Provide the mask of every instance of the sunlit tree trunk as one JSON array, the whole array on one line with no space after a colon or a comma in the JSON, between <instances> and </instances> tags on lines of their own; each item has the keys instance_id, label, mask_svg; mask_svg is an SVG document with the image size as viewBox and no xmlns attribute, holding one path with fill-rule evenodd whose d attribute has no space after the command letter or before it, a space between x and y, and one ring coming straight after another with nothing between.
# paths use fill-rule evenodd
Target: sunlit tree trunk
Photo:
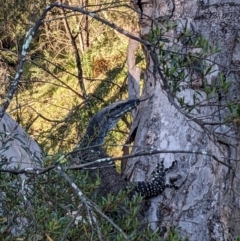
<instances>
[{"instance_id":1,"label":"sunlit tree trunk","mask_svg":"<svg viewBox=\"0 0 240 241\"><path fill-rule=\"evenodd\" d=\"M177 22L177 28L169 32L168 36L171 41L178 41L179 49L183 46L188 44L186 40L181 40L181 32L184 28L190 30L192 35L202 36L210 41L213 46L219 45L221 51L210 58L217 63L214 67L217 71L213 72L207 79L211 87L219 83L218 72L222 72L226 80L232 78L232 84L227 94L216 97L209 101L204 101L205 107L196 107L194 111L195 118L190 118L181 108L168 89L164 88L163 80L156 70L156 64L150 56L149 51L146 51L147 68L145 74L145 81L143 92L145 96L153 95L148 103L142 102L138 115L138 127L135 137L133 153L142 150L141 148L164 150L188 151L193 152L188 154L178 153L170 153L140 157L129 160L124 176L132 181L147 180L161 158L165 158L165 166L168 167L176 159L178 163L177 168L167 175L178 177L177 185L180 186L178 190L167 188L163 194L151 199L151 204L146 214L146 218L153 229L159 228L164 235L170 226L174 226L182 237L188 237L190 241L230 240L240 234L240 195L239 188L240 168L238 160L240 148L238 142L239 134L235 124L221 124L229 113L225 105L227 101L236 101L239 97L239 69L240 65L239 20L240 4L235 1L214 0L210 1L182 1L142 0L141 5L143 12L140 20L141 34L143 38L147 39L152 28L158 26L160 29L165 18ZM181 89L179 95L184 96L189 103L192 101L192 93L198 88L197 84L191 89ZM217 160L204 154L206 152L216 156ZM142 12L138 2L135 6L137 11ZM205 93L199 88L202 93L202 99L206 97ZM203 154L194 155L194 152L202 152Z\"/></svg>"}]
</instances>

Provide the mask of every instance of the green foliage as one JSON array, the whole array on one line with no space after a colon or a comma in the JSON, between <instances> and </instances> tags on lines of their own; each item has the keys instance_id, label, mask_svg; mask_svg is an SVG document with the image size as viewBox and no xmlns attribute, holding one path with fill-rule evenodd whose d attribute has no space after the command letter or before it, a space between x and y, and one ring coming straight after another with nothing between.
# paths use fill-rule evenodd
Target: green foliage
<instances>
[{"instance_id":1,"label":"green foliage","mask_svg":"<svg viewBox=\"0 0 240 241\"><path fill-rule=\"evenodd\" d=\"M233 123L238 125L240 124L239 98L234 101L233 96L234 88L236 88L227 72L227 68L219 67L214 58L220 51L218 45L210 43L209 40L200 35L192 32L183 25L180 33L179 30L179 23L175 25L174 21L166 20L162 27L154 26L150 31L148 40L156 47L153 50L153 60L155 65L158 65L162 73L161 78L163 82L164 89L169 90L168 93L185 113L189 114L194 120L198 121L198 113L206 111L209 112L208 119L212 124L221 122L231 124ZM171 33L175 33L174 40L170 37L166 38L165 36L171 36ZM212 108L212 115L207 109L208 107ZM217 121L222 114L222 120ZM200 122L201 116L199 113ZM219 106L218 110L216 106Z\"/></svg>"},{"instance_id":2,"label":"green foliage","mask_svg":"<svg viewBox=\"0 0 240 241\"><path fill-rule=\"evenodd\" d=\"M169 233L169 234L166 240L164 241L186 241L189 239L184 239L180 238L175 228L171 227Z\"/></svg>"},{"instance_id":3,"label":"green foliage","mask_svg":"<svg viewBox=\"0 0 240 241\"><path fill-rule=\"evenodd\" d=\"M98 229L104 240L113 240L120 241L125 239L109 222L100 215L93 211L89 217L89 209L79 201L79 199L72 193L71 189L65 181L55 172L51 171L45 175L34 176L28 181L28 186L23 189L21 177L1 173L0 177L1 189L1 195L4 195L4 204L3 211L0 215L0 238L4 240L12 240L16 237L7 230L13 225L17 225L23 229L18 239L29 240L61 240L65 234L65 240L78 240L80 236L82 240L99 240L97 229ZM92 180L86 171L67 172L69 176L84 193L86 195L96 202L101 211L115 222L127 235L130 240L149 240L156 241L163 240L160 236L159 230L152 231L149 227L142 227L138 220L138 216L141 208L142 198L136 196L130 201L127 197L127 192L123 191L116 195L109 195L105 198L97 198L95 193L99 184L99 179ZM169 241L179 241L181 240L175 231L171 230L167 239ZM25 224L21 226L22 224L17 217L21 217Z\"/></svg>"},{"instance_id":4,"label":"green foliage","mask_svg":"<svg viewBox=\"0 0 240 241\"><path fill-rule=\"evenodd\" d=\"M12 113L23 127L35 138L49 154L54 153L53 157L49 157L45 162L46 166L53 164L63 152L70 151L82 137L90 118L101 108L119 99L124 99L127 93L126 74L126 51L128 39L94 20L87 19L91 25L88 29L89 33L89 45L87 49L83 49L84 29L82 25L82 16L75 14L67 14L67 18L62 18L62 12L56 9L49 13L48 19L40 30L31 46L24 69L24 74L19 87L18 93L11 106ZM28 189L23 188L23 181L20 176L16 176L0 172L0 199L5 201L0 208L0 240L12 240L14 235L8 231L12 225L18 225L18 216L26 219L26 225L19 237L25 240L59 240L66 234L66 240L97 240L99 229L104 240L124 240L122 234L115 230L111 224L99 214L95 213L90 217L88 208L82 204L74 194L68 184L54 170L42 175L36 176L30 175L28 179ZM175 22L166 19L162 27L154 26L150 32L147 40L152 43L155 63L161 70L163 74L163 85L183 111L194 115L198 109L216 105L219 101L220 97L228 100L225 104L224 123L240 125L240 107L239 100L233 100L229 96L233 87L231 79L225 77L225 71L215 71L216 64L210 58L220 50L202 36L196 36L186 28L172 40L167 33L176 31L177 26ZM1 66L4 71L4 77L0 81L2 95L6 94L10 82L14 75L25 32L37 18L43 6L47 4L45 0L39 1L24 0L26 1L4 1L4 7L0 12L0 38L3 50L0 54ZM93 181L88 172L84 171L68 171L68 175L84 193L87 197L96 202L100 209L117 223L128 236L130 240L163 240L160 236L162 230L153 230L146 228L140 232L140 224L137 217L141 211L141 198L137 197L131 201L127 199L127 192L122 192L115 196L110 195L105 198L98 199L96 193L100 181L98 177ZM136 28L136 19L132 11L127 8L115 6L111 3L104 1L105 7L109 7L108 11L100 11L99 15L121 27L131 26ZM128 115L106 139L106 148L111 155L119 155L132 118ZM177 234L176 230L171 229L166 241L178 241L182 240ZM77 51L81 60L81 66L77 66L75 52L70 37L71 33L78 48ZM79 225L70 224L74 221L70 214L77 210L81 216ZM7 142L6 130L3 130L2 141L2 151L7 148ZM98 11L97 3L89 1L89 9ZM190 99L183 95L184 91L188 91L192 94ZM140 65L142 65L142 52L139 53ZM117 145L121 146L113 151L111 147ZM184 51L179 48L179 43L183 45ZM71 28L66 27L65 19ZM30 206L26 200L30 200Z\"/></svg>"},{"instance_id":5,"label":"green foliage","mask_svg":"<svg viewBox=\"0 0 240 241\"><path fill-rule=\"evenodd\" d=\"M69 15L66 19L76 43L81 61L82 69L76 65L75 54L66 24L61 17L62 12L58 9L53 9L47 18L48 19L40 29L32 45L24 67L24 72L16 99L11 104L12 113L18 121L42 146L49 153L53 153L59 150L70 151L80 139L92 115L107 104L126 97L126 78L127 74L126 63L126 51L128 39L119 35L112 29L106 27L93 19L90 26L81 25L84 17L76 14ZM6 4L7 11L17 11L22 17L23 22L19 21L18 25L21 30L18 34L10 23L8 26L21 41L16 44L12 37L7 37L11 43L5 46L7 51L0 53L7 64L12 62L16 65L18 60L17 54L20 50L26 29L31 25L29 19L36 20L47 2L38 0L33 7L31 0L26 0L22 6L8 0ZM131 10L117 4L106 2L105 7L109 6L109 10L98 14L110 21L114 21L119 26L130 26L137 21ZM90 46L84 50L82 46L82 40L86 37L84 27L88 29ZM127 128L125 123L121 124L121 132L126 133ZM15 69L10 71L6 70L6 75L13 77ZM9 82L3 80L1 84L7 90ZM97 10L96 2L94 2L91 10ZM116 135L121 140L120 134L113 134L113 139ZM81 88L80 82L84 84L85 90ZM0 40L4 42L5 37L2 35ZM78 77L80 71L82 71L82 76ZM116 7L120 12L115 12ZM126 16L120 19L122 15Z\"/></svg>"}]
</instances>

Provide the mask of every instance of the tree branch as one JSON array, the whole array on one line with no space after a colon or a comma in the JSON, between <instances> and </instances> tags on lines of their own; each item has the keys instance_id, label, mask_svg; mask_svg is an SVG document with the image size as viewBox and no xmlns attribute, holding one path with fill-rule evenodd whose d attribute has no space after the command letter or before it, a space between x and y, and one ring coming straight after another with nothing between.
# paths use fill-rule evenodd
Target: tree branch
<instances>
[{"instance_id":1,"label":"tree branch","mask_svg":"<svg viewBox=\"0 0 240 241\"><path fill-rule=\"evenodd\" d=\"M67 167L65 168L68 170L90 169L92 169L105 168L105 166L99 167L100 166L95 167L91 167L87 168L88 166L92 166L92 165L111 161L122 160L127 158L131 158L141 156L153 155L160 154L164 154L169 153L174 154L181 153L199 155L204 155L212 158L219 163L229 168L233 168L232 166L228 164L223 161L219 160L219 158L205 151L197 151L175 150L161 150L152 149L140 152L130 155L126 155L119 157L108 157L99 159L86 163L79 165L75 165ZM46 168L35 168L31 167L25 168L19 170L15 169L0 169L0 172L5 172L17 175L22 174L36 174L38 175L43 174L58 167L62 160L74 152L71 152L61 156L56 163ZM236 161L240 161L239 160L228 158L222 157L225 159ZM75 151L78 152L82 150L80 150Z\"/></svg>"},{"instance_id":2,"label":"tree branch","mask_svg":"<svg viewBox=\"0 0 240 241\"><path fill-rule=\"evenodd\" d=\"M58 164L56 167L56 171L67 181L72 188L74 192L79 198L82 202L87 208L92 208L89 210L92 214L92 209L93 209L101 216L109 222L115 229L119 231L125 239L125 240L130 241L127 236L119 226L115 224L112 220L99 209L97 205L87 198L77 186L63 170Z\"/></svg>"},{"instance_id":3,"label":"tree branch","mask_svg":"<svg viewBox=\"0 0 240 241\"><path fill-rule=\"evenodd\" d=\"M100 17L96 14L92 12L88 11L81 7L75 7L64 4L57 3L53 3L46 7L43 11L39 18L36 22L34 26L30 28L26 34L20 57L19 63L16 74L12 83L10 87L10 89L7 96L7 100L3 103L3 107L0 111L0 120L1 120L12 99L17 88L22 74L23 72L23 67L26 60L26 56L32 40L39 28L44 22L44 18L45 18L47 13L54 7L66 9L85 14L114 29L118 32L128 37L137 41L146 46L150 46L152 45L148 42L131 34L127 31L121 28L120 28L115 24L104 19Z\"/></svg>"}]
</instances>

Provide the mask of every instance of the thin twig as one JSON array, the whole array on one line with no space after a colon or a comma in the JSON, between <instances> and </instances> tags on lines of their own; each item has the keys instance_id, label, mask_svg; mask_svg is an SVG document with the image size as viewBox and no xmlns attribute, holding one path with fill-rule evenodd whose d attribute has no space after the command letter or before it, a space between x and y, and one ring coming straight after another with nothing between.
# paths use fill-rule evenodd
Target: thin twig
<instances>
[{"instance_id":1,"label":"thin twig","mask_svg":"<svg viewBox=\"0 0 240 241\"><path fill-rule=\"evenodd\" d=\"M88 15L89 16L114 29L118 32L132 39L134 39L142 44L146 46L152 46L149 42L135 36L131 34L127 31L119 27L115 24L104 19L100 17L96 14L92 12L88 11L81 7L74 7L64 4L57 3L53 3L46 7L43 11L39 18L36 22L34 26L30 28L26 34L22 48L22 50L17 71L7 96L7 100L3 103L2 107L3 107L0 111L0 120L2 119L6 109L7 109L14 95L19 83L21 76L23 72L23 67L26 60L27 53L31 42L32 42L32 40L39 28L44 22L44 20L47 14L51 9L55 7L59 8L66 9Z\"/></svg>"},{"instance_id":2,"label":"thin twig","mask_svg":"<svg viewBox=\"0 0 240 241\"><path fill-rule=\"evenodd\" d=\"M217 162L229 168L232 168L232 166L222 161L217 157L205 151L197 151L175 150L163 150L149 149L151 150L147 150L133 154L121 156L122 157L110 157L102 158L86 163L79 165L75 165L67 167L65 168L68 170L90 169L95 169L92 167L86 168L89 166L91 166L95 164L101 163L118 160L122 160L128 158L132 158L140 156L154 155L159 154L164 154L168 153L175 154L181 153L199 155L204 155L212 158ZM54 164L46 168L36 168L30 167L18 170L16 169L0 169L0 172L6 172L11 173L16 175L21 174L36 174L38 175L43 174L55 168L58 166L62 159L66 158L70 153L67 154L62 156L61 155L61 160L59 160ZM236 159L221 157L228 160L236 161L240 161ZM100 167L98 166L95 168L105 168L104 166ZM80 150L76 151L79 152Z\"/></svg>"},{"instance_id":3,"label":"thin twig","mask_svg":"<svg viewBox=\"0 0 240 241\"><path fill-rule=\"evenodd\" d=\"M74 192L79 198L86 207L90 207L95 210L98 214L108 221L115 229L119 231L125 239L125 240L130 241L124 231L117 225L106 215L99 209L97 205L87 198L77 186L63 170L60 166L56 166L56 172L57 172L69 183L72 188Z\"/></svg>"}]
</instances>

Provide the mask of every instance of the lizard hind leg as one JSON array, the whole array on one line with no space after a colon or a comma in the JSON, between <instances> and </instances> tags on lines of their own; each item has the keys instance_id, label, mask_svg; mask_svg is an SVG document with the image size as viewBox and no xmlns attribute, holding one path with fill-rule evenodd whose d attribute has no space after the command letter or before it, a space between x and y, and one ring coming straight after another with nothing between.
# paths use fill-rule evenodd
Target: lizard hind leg
<instances>
[{"instance_id":1,"label":"lizard hind leg","mask_svg":"<svg viewBox=\"0 0 240 241\"><path fill-rule=\"evenodd\" d=\"M157 184L162 190L162 191L166 188L173 188L178 189L178 186L174 183L179 179L176 177L169 178L169 183L166 183L166 173L170 171L176 166L177 162L176 160L172 162L171 166L167 168L164 168L164 158L162 158L160 164L158 163L156 168L154 172L153 172L151 176L152 176L152 182Z\"/></svg>"},{"instance_id":2,"label":"lizard hind leg","mask_svg":"<svg viewBox=\"0 0 240 241\"><path fill-rule=\"evenodd\" d=\"M176 160L172 162L170 167L166 168L165 169L165 173L171 170L176 166L177 162Z\"/></svg>"},{"instance_id":3,"label":"lizard hind leg","mask_svg":"<svg viewBox=\"0 0 240 241\"><path fill-rule=\"evenodd\" d=\"M168 183L164 186L166 187L178 189L179 187L174 183L180 178L177 176L173 177L170 177L169 179L169 183ZM170 171L175 168L175 167L177 163L177 162L176 160L172 162L171 166L165 169L165 173L166 173Z\"/></svg>"}]
</instances>

